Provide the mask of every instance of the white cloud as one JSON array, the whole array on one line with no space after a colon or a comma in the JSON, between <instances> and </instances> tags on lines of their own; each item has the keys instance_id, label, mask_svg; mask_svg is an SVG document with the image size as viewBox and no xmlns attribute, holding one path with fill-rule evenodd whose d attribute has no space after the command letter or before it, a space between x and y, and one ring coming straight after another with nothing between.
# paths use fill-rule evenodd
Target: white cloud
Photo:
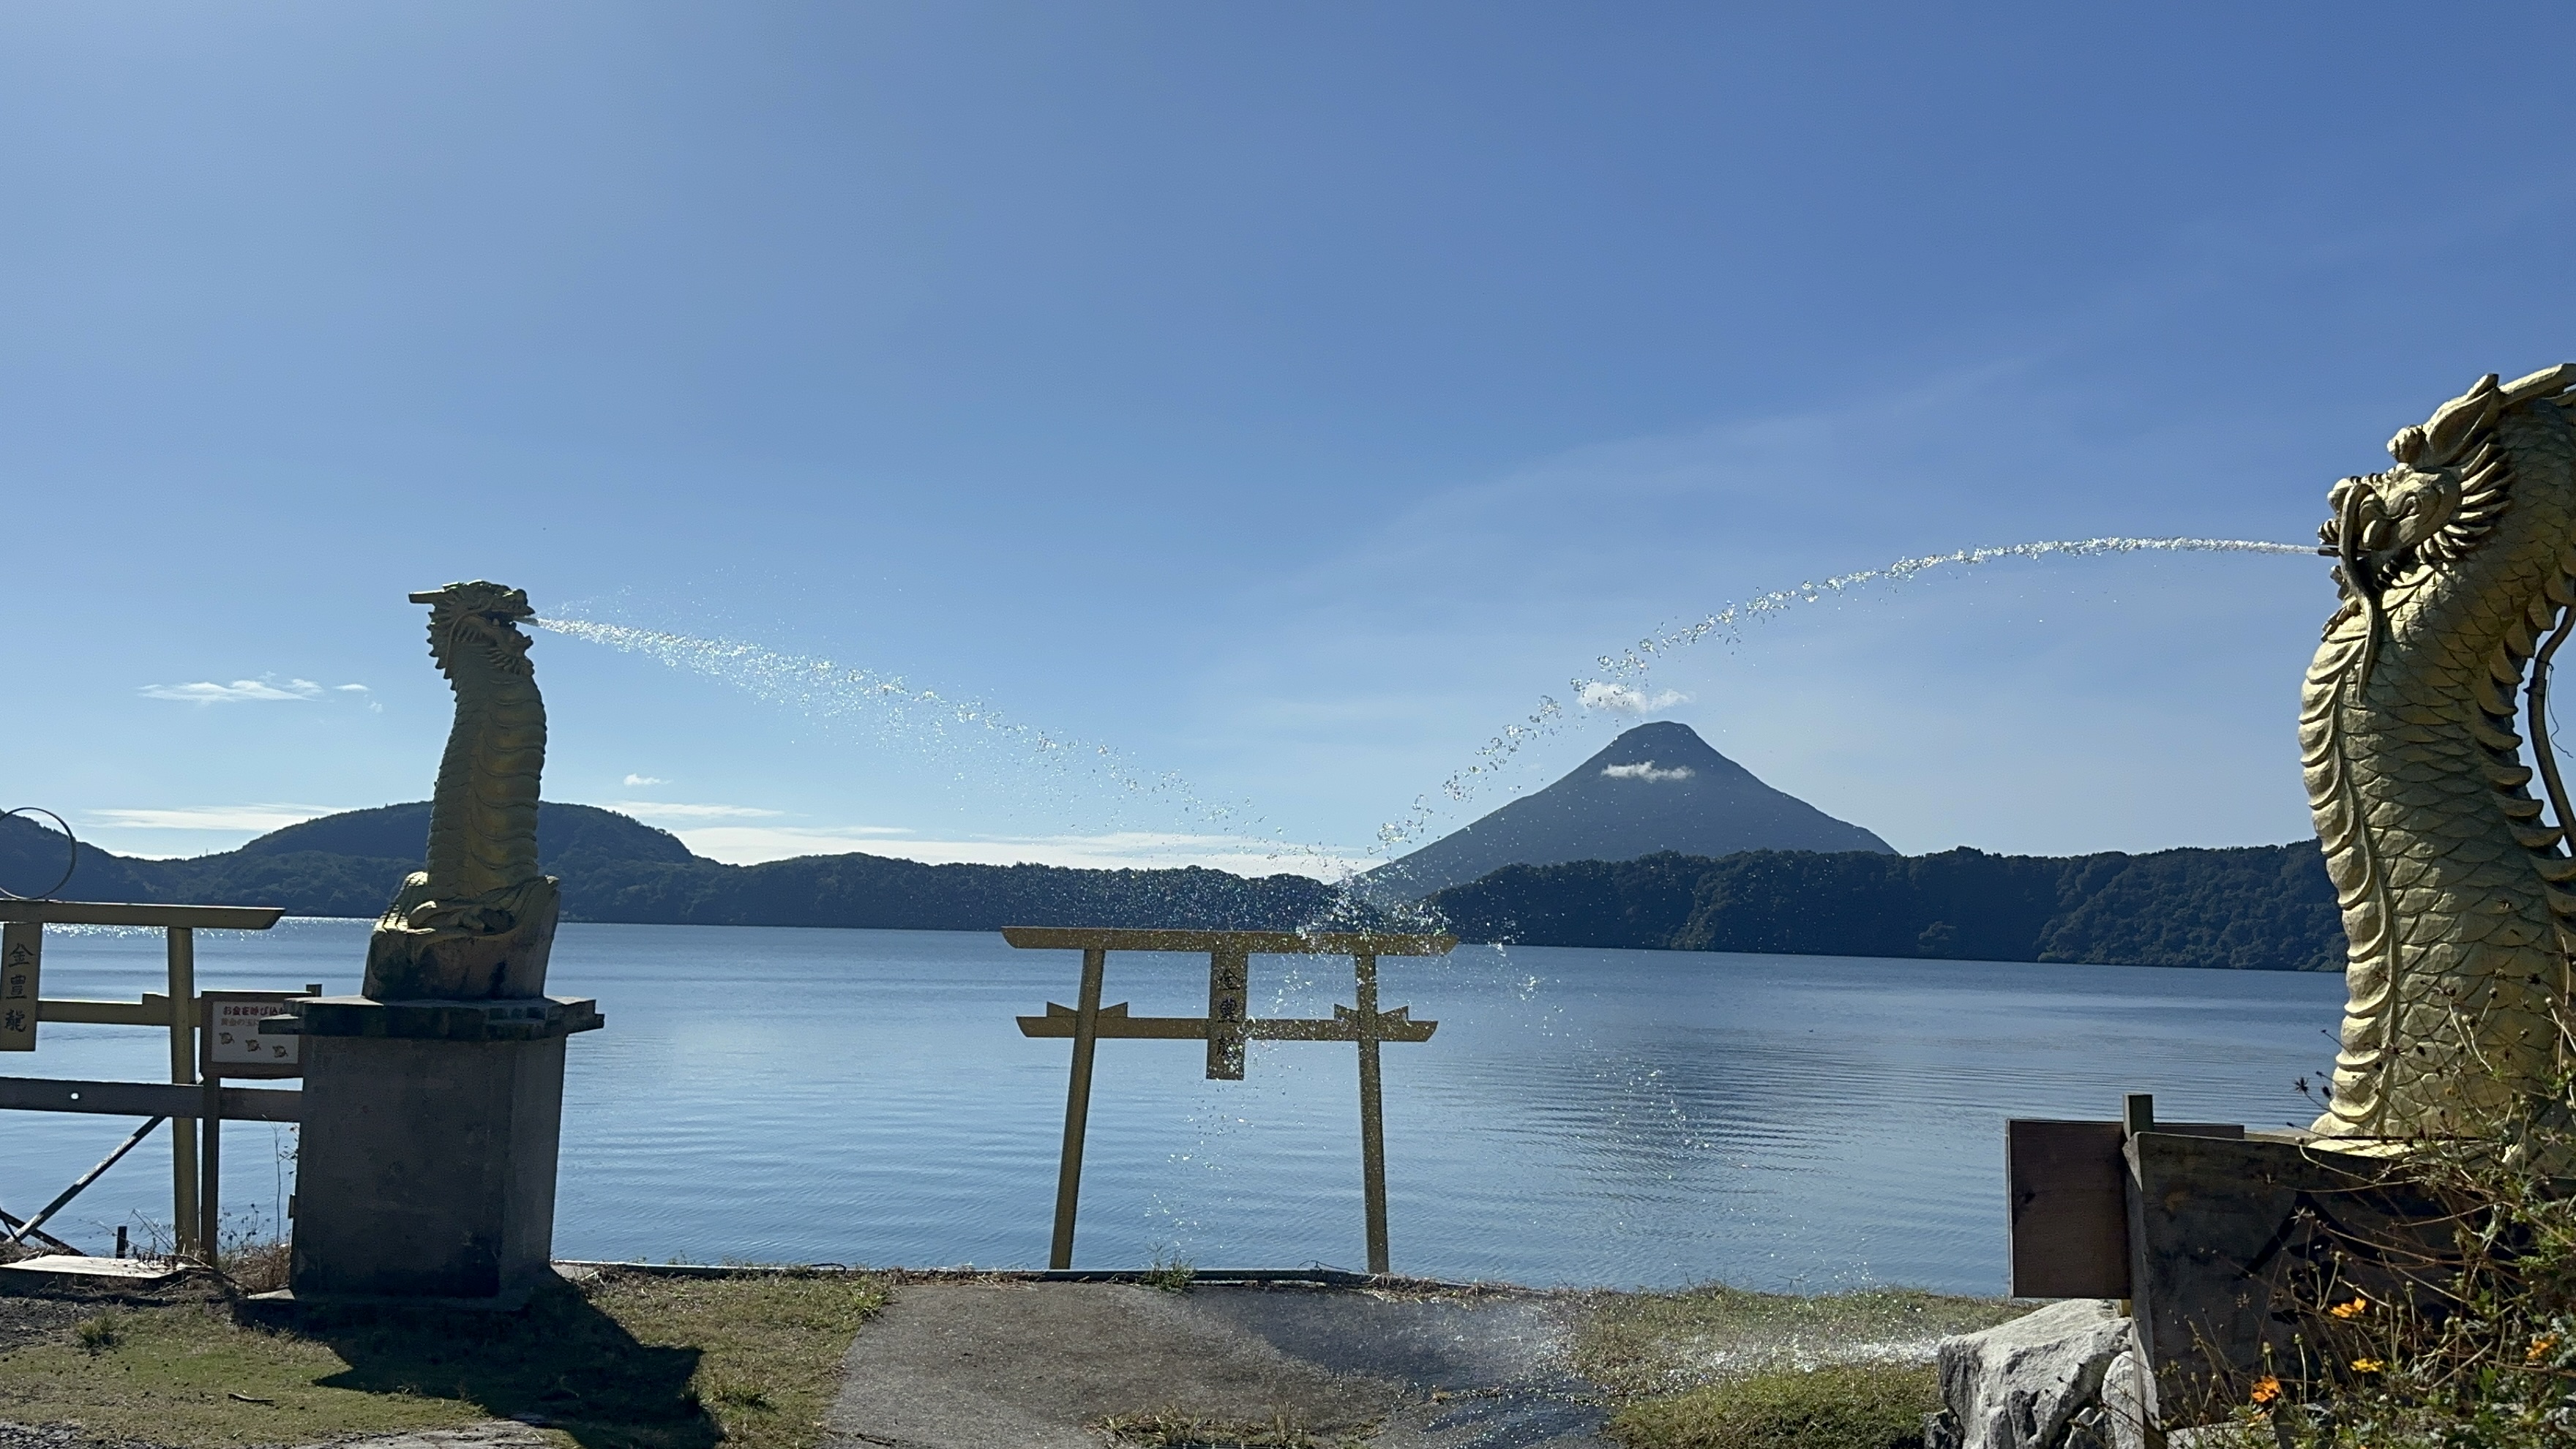
<instances>
[{"instance_id":1,"label":"white cloud","mask_svg":"<svg viewBox=\"0 0 2576 1449\"><path fill-rule=\"evenodd\" d=\"M682 839L697 854L733 864L750 864L796 856L859 852L931 863L1036 864L1093 868L1167 868L1197 865L1244 875L1297 874L1333 879L1376 863L1351 853L1312 852L1253 837L1134 831L1087 835L1003 836L927 839L896 827L719 826L677 831Z\"/></svg>"},{"instance_id":2,"label":"white cloud","mask_svg":"<svg viewBox=\"0 0 2576 1449\"><path fill-rule=\"evenodd\" d=\"M321 696L324 688L311 680L291 679L280 685L271 676L256 680L237 680L228 685L207 681L173 685L154 684L143 686L140 691L146 697L204 704L268 701L311 700Z\"/></svg>"},{"instance_id":3,"label":"white cloud","mask_svg":"<svg viewBox=\"0 0 2576 1449\"><path fill-rule=\"evenodd\" d=\"M1647 782L1656 782L1689 779L1696 773L1692 768L1685 766L1658 769L1650 760L1635 764L1605 766L1601 773L1605 778L1620 779L1632 779Z\"/></svg>"},{"instance_id":4,"label":"white cloud","mask_svg":"<svg viewBox=\"0 0 2576 1449\"><path fill-rule=\"evenodd\" d=\"M1586 709L1641 715L1690 701L1690 695L1667 689L1650 695L1636 687L1597 681L1582 684L1578 697L1579 703Z\"/></svg>"},{"instance_id":5,"label":"white cloud","mask_svg":"<svg viewBox=\"0 0 2576 1449\"><path fill-rule=\"evenodd\" d=\"M324 815L336 813L341 808L277 803L258 804L95 810L88 812L84 823L119 829L241 831L264 833Z\"/></svg>"},{"instance_id":6,"label":"white cloud","mask_svg":"<svg viewBox=\"0 0 2576 1449\"><path fill-rule=\"evenodd\" d=\"M623 784L629 788L664 785L671 782L664 779L636 773L629 773L624 777Z\"/></svg>"},{"instance_id":7,"label":"white cloud","mask_svg":"<svg viewBox=\"0 0 2576 1449\"><path fill-rule=\"evenodd\" d=\"M168 685L156 683L142 686L139 691L144 697L200 704L234 703L264 701L307 701L323 698L326 693L371 694L368 685L353 683L327 687L309 679L291 678L281 682L272 674L256 679L237 680L227 684L205 681ZM381 711L381 705L369 700L370 709Z\"/></svg>"},{"instance_id":8,"label":"white cloud","mask_svg":"<svg viewBox=\"0 0 2576 1449\"><path fill-rule=\"evenodd\" d=\"M700 804L639 801L617 801L608 803L605 807L648 821L659 819L686 821L717 819L749 819L778 817L786 813L778 810L723 804Z\"/></svg>"}]
</instances>

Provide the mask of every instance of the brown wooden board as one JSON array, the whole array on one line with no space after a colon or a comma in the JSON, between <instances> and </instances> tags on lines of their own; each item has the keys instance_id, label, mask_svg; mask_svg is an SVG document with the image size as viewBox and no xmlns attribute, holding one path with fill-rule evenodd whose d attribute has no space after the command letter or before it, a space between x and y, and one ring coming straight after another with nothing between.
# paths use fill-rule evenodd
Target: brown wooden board
<instances>
[{"instance_id":1,"label":"brown wooden board","mask_svg":"<svg viewBox=\"0 0 2576 1449\"><path fill-rule=\"evenodd\" d=\"M2126 1134L2122 1122L2012 1119L2006 1125L2011 1292L2018 1298L2122 1298L2131 1297L2125 1164L2121 1153ZM2159 1130L2197 1136L2242 1138L2245 1129L2236 1124L2176 1123Z\"/></svg>"},{"instance_id":2,"label":"brown wooden board","mask_svg":"<svg viewBox=\"0 0 2576 1449\"><path fill-rule=\"evenodd\" d=\"M2127 1298L2129 1261L2125 1182L2121 1153L2125 1133L2120 1122L2017 1119L2006 1122L2011 1294L2025 1298Z\"/></svg>"}]
</instances>

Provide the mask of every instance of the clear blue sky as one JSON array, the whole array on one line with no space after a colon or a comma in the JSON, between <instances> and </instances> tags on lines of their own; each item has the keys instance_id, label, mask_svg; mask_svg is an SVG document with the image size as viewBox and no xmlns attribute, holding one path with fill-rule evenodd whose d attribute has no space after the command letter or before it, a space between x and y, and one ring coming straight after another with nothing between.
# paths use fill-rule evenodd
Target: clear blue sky
<instances>
[{"instance_id":1,"label":"clear blue sky","mask_svg":"<svg viewBox=\"0 0 2576 1449\"><path fill-rule=\"evenodd\" d=\"M559 634L535 646L555 725L549 795L635 808L728 859L860 847L946 859L1225 859L1240 834L1356 851L1603 652L1741 597L1922 552L2101 533L2311 539L2327 485L2476 377L2576 358L2576 142L2565 108L2576 18L2545 6L482 5L13 5L0 21L0 446L11 583L0 661L0 804L46 804L110 848L169 855L224 848L294 814L425 796L450 708L405 592L477 575L524 586L547 613L755 642L985 705L1126 762L1068 773L932 705L821 713ZM2201 557L1998 564L1825 603L1666 659L1648 683L1679 717L1765 778L1908 849L2067 851L2275 841L2307 834L2291 736L2296 678L2331 600L2321 561ZM1439 818L1451 825L1567 768L1635 716L1583 711ZM1174 772L1242 813L1216 821L1113 778Z\"/></svg>"}]
</instances>

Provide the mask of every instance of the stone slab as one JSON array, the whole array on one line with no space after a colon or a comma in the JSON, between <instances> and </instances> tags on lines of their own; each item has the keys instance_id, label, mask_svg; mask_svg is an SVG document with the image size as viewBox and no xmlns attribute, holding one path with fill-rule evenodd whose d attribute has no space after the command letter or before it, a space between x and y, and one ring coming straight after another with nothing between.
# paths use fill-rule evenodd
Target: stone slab
<instances>
[{"instance_id":1,"label":"stone slab","mask_svg":"<svg viewBox=\"0 0 2576 1449\"><path fill-rule=\"evenodd\" d=\"M127 1282L158 1283L178 1276L189 1269L155 1260L57 1254L33 1257L0 1266L0 1272Z\"/></svg>"},{"instance_id":2,"label":"stone slab","mask_svg":"<svg viewBox=\"0 0 2576 1449\"><path fill-rule=\"evenodd\" d=\"M1396 1295L1337 1289L1203 1285L1178 1294L1127 1284L989 1282L900 1284L886 1310L862 1330L845 1360L845 1384L830 1415L828 1445L872 1449L1099 1449L1101 1439L1085 1427L1107 1417L1172 1410L1213 1419L1265 1423L1282 1414L1318 1432L1376 1426L1375 1449L1611 1449L1599 1430L1607 1412L1599 1394L1568 1371L1565 1360L1573 1315L1569 1303L1535 1292Z\"/></svg>"}]
</instances>

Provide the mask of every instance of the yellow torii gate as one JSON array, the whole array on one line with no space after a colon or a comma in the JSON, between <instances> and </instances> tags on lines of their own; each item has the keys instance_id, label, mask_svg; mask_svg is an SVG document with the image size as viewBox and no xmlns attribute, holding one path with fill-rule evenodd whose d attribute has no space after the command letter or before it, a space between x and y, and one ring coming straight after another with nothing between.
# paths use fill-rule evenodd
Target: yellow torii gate
<instances>
[{"instance_id":1,"label":"yellow torii gate","mask_svg":"<svg viewBox=\"0 0 2576 1449\"><path fill-rule=\"evenodd\" d=\"M1016 1018L1026 1037L1072 1038L1073 1048L1050 1263L1053 1270L1070 1269L1095 1044L1100 1037L1206 1040L1209 1080L1242 1080L1248 1040L1349 1041L1357 1043L1368 1266L1373 1275L1389 1273L1380 1043L1428 1041L1439 1023L1410 1020L1408 1006L1380 1012L1376 960L1381 956L1442 956L1458 943L1453 935L1012 927L1002 933L1014 948L1081 950L1083 966L1077 1007L1049 1003L1043 1015ZM1350 955L1355 963L1356 1007L1335 1006L1332 1019L1254 1018L1247 1015L1248 959L1253 954ZM1126 1004L1101 1005L1107 955L1111 950L1203 954L1210 957L1209 1009L1204 1018L1130 1016Z\"/></svg>"}]
</instances>

